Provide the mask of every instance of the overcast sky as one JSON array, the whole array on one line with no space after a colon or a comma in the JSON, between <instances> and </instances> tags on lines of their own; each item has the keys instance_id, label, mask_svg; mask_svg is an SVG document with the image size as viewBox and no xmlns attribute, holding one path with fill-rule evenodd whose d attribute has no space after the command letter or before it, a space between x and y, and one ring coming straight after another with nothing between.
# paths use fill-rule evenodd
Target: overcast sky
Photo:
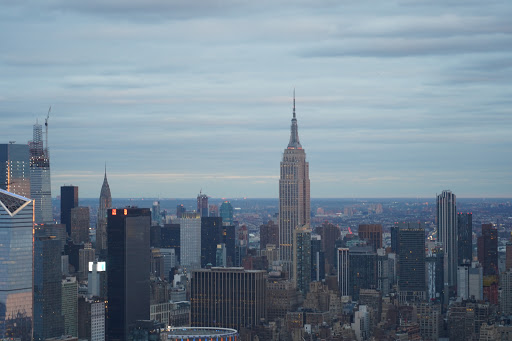
<instances>
[{"instance_id":1,"label":"overcast sky","mask_svg":"<svg viewBox=\"0 0 512 341\"><path fill-rule=\"evenodd\" d=\"M278 197L279 163L289 138L293 90L295 86L300 140L310 163L311 197L432 197L448 188L460 197L512 197L512 1L492 1L344 1L292 0L269 1L213 0L175 1L165 0L13 1L0 1L0 144L13 140L23 144L30 139L36 118L42 123L51 104L49 136L53 196L58 195L62 184L79 185L81 197L98 197L103 177L105 161L113 197L194 197L200 190L213 197Z\"/></svg>"}]
</instances>

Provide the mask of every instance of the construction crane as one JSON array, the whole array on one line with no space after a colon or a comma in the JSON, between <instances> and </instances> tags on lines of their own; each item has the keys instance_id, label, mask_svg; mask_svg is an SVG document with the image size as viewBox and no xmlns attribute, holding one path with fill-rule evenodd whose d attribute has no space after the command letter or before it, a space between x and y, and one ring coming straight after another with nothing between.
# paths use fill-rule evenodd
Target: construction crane
<instances>
[{"instance_id":1,"label":"construction crane","mask_svg":"<svg viewBox=\"0 0 512 341\"><path fill-rule=\"evenodd\" d=\"M48 139L48 123L49 115L51 111L51 105L48 110L47 116L45 120L45 145L46 153L45 153L47 158L49 158L49 154Z\"/></svg>"}]
</instances>

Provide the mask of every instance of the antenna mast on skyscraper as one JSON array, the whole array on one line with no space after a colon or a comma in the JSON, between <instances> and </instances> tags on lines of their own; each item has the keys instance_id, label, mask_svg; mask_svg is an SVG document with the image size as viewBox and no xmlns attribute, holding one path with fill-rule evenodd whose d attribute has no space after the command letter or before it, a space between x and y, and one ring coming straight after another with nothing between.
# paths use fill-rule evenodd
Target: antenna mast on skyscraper
<instances>
[{"instance_id":1,"label":"antenna mast on skyscraper","mask_svg":"<svg viewBox=\"0 0 512 341\"><path fill-rule=\"evenodd\" d=\"M51 106L50 106L48 111L47 116L45 120L45 150L46 158L49 158L48 138L48 123L49 115L51 111Z\"/></svg>"}]
</instances>

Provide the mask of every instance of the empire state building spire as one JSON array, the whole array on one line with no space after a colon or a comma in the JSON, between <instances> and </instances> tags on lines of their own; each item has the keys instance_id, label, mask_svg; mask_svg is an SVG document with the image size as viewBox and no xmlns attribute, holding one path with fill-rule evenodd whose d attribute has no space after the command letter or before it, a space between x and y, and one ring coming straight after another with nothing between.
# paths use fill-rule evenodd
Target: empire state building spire
<instances>
[{"instance_id":1,"label":"empire state building spire","mask_svg":"<svg viewBox=\"0 0 512 341\"><path fill-rule=\"evenodd\" d=\"M284 270L290 278L294 272L293 265L295 253L293 243L294 230L310 225L310 193L309 164L306 160L306 154L299 141L296 115L295 110L295 92L294 90L293 111L290 140L288 146L284 151L282 160L280 164L279 197L279 239L280 259Z\"/></svg>"},{"instance_id":2,"label":"empire state building spire","mask_svg":"<svg viewBox=\"0 0 512 341\"><path fill-rule=\"evenodd\" d=\"M298 130L295 107L295 91L294 89L293 98L293 116L292 120L291 129L290 140L288 146L289 149L302 149L302 147L299 140L298 131Z\"/></svg>"}]
</instances>

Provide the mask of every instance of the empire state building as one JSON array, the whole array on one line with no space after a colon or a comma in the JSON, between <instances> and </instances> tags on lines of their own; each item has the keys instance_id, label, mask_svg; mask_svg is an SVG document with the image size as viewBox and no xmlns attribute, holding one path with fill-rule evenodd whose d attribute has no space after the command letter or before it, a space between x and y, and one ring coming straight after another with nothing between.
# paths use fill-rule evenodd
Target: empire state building
<instances>
[{"instance_id":1,"label":"empire state building","mask_svg":"<svg viewBox=\"0 0 512 341\"><path fill-rule=\"evenodd\" d=\"M283 270L287 272L290 277L292 273L293 255L293 233L295 229L310 223L310 193L309 164L306 160L306 154L299 141L298 130L295 108L295 96L294 94L293 105L293 117L291 121L291 132L288 147L284 150L283 157L280 167L279 194L279 238L280 258L283 265Z\"/></svg>"}]
</instances>

